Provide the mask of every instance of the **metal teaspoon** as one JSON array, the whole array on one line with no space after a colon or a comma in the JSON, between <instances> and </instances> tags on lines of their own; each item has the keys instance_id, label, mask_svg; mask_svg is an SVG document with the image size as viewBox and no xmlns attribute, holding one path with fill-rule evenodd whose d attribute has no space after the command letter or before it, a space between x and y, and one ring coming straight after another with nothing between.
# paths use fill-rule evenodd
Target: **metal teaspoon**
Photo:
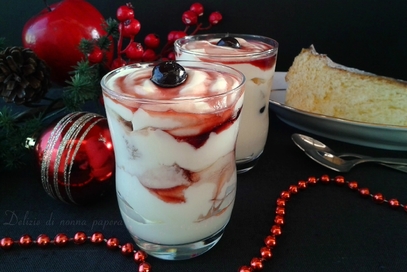
<instances>
[{"instance_id":1,"label":"metal teaspoon","mask_svg":"<svg viewBox=\"0 0 407 272\"><path fill-rule=\"evenodd\" d=\"M353 153L337 153L321 142L311 137L301 134L293 134L291 138L295 144L309 156L316 161L321 164L332 169L332 163L333 162L328 162L330 166L327 166L325 160L327 157L321 159L321 154L330 154L339 158L340 159L336 161L341 161L340 157L341 158L348 157L352 157L362 159L370 159L371 157ZM405 165L388 164L384 163L380 163L381 165L397 170L407 173L407 166ZM316 150L309 152L306 150ZM321 151L319 153L315 151ZM339 170L333 169L337 171Z\"/></svg>"}]
</instances>

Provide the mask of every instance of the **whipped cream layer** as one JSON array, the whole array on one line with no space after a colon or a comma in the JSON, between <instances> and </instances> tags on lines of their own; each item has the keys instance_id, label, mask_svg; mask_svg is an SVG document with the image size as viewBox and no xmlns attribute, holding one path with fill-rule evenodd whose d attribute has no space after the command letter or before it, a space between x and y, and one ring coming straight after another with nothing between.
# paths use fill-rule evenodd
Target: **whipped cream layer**
<instances>
[{"instance_id":1,"label":"whipped cream layer","mask_svg":"<svg viewBox=\"0 0 407 272\"><path fill-rule=\"evenodd\" d=\"M242 38L236 37L236 40L240 43L240 48L234 48L226 46L220 46L216 45L219 39L202 40L198 40L193 42L186 43L183 48L189 51L193 51L197 53L221 56L221 55L226 56L237 56L242 57L242 55L247 55L266 52L265 51L273 49L274 48L270 45L260 41L249 41Z\"/></svg>"},{"instance_id":2,"label":"whipped cream layer","mask_svg":"<svg viewBox=\"0 0 407 272\"><path fill-rule=\"evenodd\" d=\"M198 70L195 70L187 68L185 69L188 75L186 82L176 87L166 88L158 86L150 80L152 71L152 67L148 68L132 69L123 70L123 72L116 75L111 79L109 81L108 87L118 94L122 94L128 96L139 99L172 100L194 98L202 98L222 94L237 87L239 84L237 78L230 75L225 76L225 73L219 71L202 69Z\"/></svg>"}]
</instances>

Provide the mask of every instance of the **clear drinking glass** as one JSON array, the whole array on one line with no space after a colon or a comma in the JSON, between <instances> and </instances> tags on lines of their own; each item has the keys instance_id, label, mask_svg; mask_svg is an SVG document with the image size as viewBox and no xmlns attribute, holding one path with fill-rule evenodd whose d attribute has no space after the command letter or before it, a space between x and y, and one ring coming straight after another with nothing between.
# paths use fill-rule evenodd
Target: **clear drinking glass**
<instances>
[{"instance_id":1,"label":"clear drinking glass","mask_svg":"<svg viewBox=\"0 0 407 272\"><path fill-rule=\"evenodd\" d=\"M116 188L119 207L125 224L136 244L150 255L163 259L172 260L188 259L199 255L209 250L219 241L230 218L235 199L236 183L235 146L243 101L245 77L242 73L229 67L199 62L179 61L188 74L187 80L177 88L160 88L150 81L152 64L132 65L117 69L105 75L101 82L109 127L113 142L116 161Z\"/></svg>"},{"instance_id":2,"label":"clear drinking glass","mask_svg":"<svg viewBox=\"0 0 407 272\"><path fill-rule=\"evenodd\" d=\"M278 42L268 37L245 34L217 33L219 34L207 34L190 36L177 40L174 45L177 60L192 60L223 64L234 68L242 72L246 78L245 96L241 122L237 141L236 154L236 160L238 173L243 173L248 171L254 167L264 149L266 143L269 127L269 99L278 51ZM219 40L224 37L236 37L242 47L236 48L216 45Z\"/></svg>"}]
</instances>

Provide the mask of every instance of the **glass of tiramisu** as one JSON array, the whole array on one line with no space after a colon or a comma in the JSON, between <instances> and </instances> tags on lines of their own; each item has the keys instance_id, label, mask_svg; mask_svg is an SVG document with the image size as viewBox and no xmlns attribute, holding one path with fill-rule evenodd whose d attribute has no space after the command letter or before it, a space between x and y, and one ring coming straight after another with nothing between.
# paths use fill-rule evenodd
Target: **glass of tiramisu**
<instances>
[{"instance_id":1,"label":"glass of tiramisu","mask_svg":"<svg viewBox=\"0 0 407 272\"><path fill-rule=\"evenodd\" d=\"M235 147L243 102L245 78L241 72L229 67L201 62L181 61L169 61L156 64L136 64L117 69L105 75L101 82L107 117L114 147L116 162L116 189L119 206L125 225L138 246L149 254L162 259L173 260L189 259L207 251L219 241L230 218L235 199L237 174L235 160Z\"/></svg>"},{"instance_id":2,"label":"glass of tiramisu","mask_svg":"<svg viewBox=\"0 0 407 272\"><path fill-rule=\"evenodd\" d=\"M176 58L178 60L191 60L215 63L220 63L234 68L242 72L246 78L246 86L244 103L236 150L236 160L238 173L243 173L248 171L254 167L264 149L266 143L269 127L269 114L268 109L269 103L269 99L276 62L278 50L278 42L273 39L267 37L254 35L242 34L218 33L220 34L207 34L188 36L178 40L174 43Z\"/></svg>"}]
</instances>

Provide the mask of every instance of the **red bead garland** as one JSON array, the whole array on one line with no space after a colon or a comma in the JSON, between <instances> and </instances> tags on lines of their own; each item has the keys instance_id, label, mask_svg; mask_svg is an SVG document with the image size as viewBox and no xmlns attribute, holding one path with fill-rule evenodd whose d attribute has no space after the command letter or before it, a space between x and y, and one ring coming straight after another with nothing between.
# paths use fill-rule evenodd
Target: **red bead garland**
<instances>
[{"instance_id":1,"label":"red bead garland","mask_svg":"<svg viewBox=\"0 0 407 272\"><path fill-rule=\"evenodd\" d=\"M288 190L282 192L276 202L277 206L275 211L274 224L270 229L270 233L264 240L264 244L260 249L260 257L253 257L250 262L250 265L244 265L239 268L237 272L252 272L262 270L265 261L272 259L273 251L277 244L277 237L282 234L282 226L285 224L284 219L286 202L294 195L307 188L311 185L315 185L319 183L326 184L332 183L338 185L342 185L346 184L349 189L358 192L360 196L367 198L371 198L374 202L379 204L386 203L393 209L401 208L407 213L407 204L403 205L395 198L388 200L380 193L371 194L369 188L359 188L357 181L347 181L341 176L337 176L331 179L328 175L324 175L319 178L313 177L309 177L306 181L301 180L295 185L289 186ZM146 262L147 254L143 251L139 250L135 250L132 243L120 244L118 239L114 237L106 239L102 233L97 232L88 237L84 232L77 232L73 238L69 238L65 233L58 233L52 241L46 234L40 234L35 241L27 234L21 236L19 240L15 241L9 237L5 237L0 240L0 247L4 250L9 250L13 247L15 243L19 244L21 248L27 248L34 244L40 247L46 247L51 244L60 247L66 246L70 242L79 245L83 244L87 241L95 245L105 243L108 248L114 250L119 249L123 256L133 256L133 260L138 264L138 272L151 272L151 265Z\"/></svg>"},{"instance_id":2,"label":"red bead garland","mask_svg":"<svg viewBox=\"0 0 407 272\"><path fill-rule=\"evenodd\" d=\"M15 241L9 237L5 237L0 240L0 247L4 250L9 250L13 247L15 243L19 244L22 248L27 248L36 243L38 247L46 247L51 244L59 247L63 247L67 245L71 242L77 245L83 244L87 241L95 245L105 243L108 249L120 249L121 253L125 256L129 256L133 255L133 259L139 266L137 272L151 272L151 265L145 261L148 255L144 252L139 250L134 250L133 244L129 243L123 244L125 245L120 245L118 239L114 237L108 238L110 239L105 239L102 233L98 232L94 233L89 237L83 232L76 232L73 238L69 238L66 234L62 233L57 234L53 240L50 239L48 235L44 234L39 235L35 241L30 236L26 234L21 236L19 240Z\"/></svg>"},{"instance_id":3,"label":"red bead garland","mask_svg":"<svg viewBox=\"0 0 407 272\"><path fill-rule=\"evenodd\" d=\"M299 181L297 185L291 185L287 191L283 191L277 201L277 206L275 214L274 223L270 230L271 234L266 237L264 241L266 246L261 248L260 253L260 257L253 257L249 265L244 265L239 268L238 272L250 272L262 270L264 261L271 259L272 255L272 251L275 247L277 243L276 238L282 234L282 227L284 223L284 219L286 202L295 194L309 187L308 185L315 185L319 183L326 184L333 182L334 184L341 185L347 184L348 188L358 192L361 196L366 198L370 197L375 202L379 204L388 203L390 207L396 209L401 206L407 213L407 205L401 205L397 199L393 199L387 200L381 193L371 194L369 188L359 188L357 181L346 181L343 176L337 176L331 179L328 175L324 175L319 178L313 177L309 177L307 181Z\"/></svg>"}]
</instances>

